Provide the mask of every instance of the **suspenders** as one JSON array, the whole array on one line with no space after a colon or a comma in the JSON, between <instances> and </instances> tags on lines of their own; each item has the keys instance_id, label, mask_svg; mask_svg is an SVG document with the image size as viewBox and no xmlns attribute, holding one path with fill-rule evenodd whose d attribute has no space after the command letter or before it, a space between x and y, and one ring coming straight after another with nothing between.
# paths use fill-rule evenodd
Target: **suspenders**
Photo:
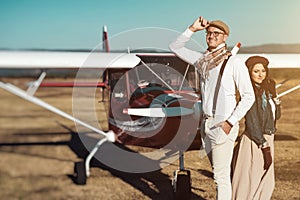
<instances>
[{"instance_id":1,"label":"suspenders","mask_svg":"<svg viewBox=\"0 0 300 200\"><path fill-rule=\"evenodd\" d=\"M225 59L221 66L218 78L216 85L214 96L213 102L213 106L212 111L213 117L215 117L216 108L218 95L221 83L221 79L226 65L230 57L230 56L226 59Z\"/></svg>"}]
</instances>

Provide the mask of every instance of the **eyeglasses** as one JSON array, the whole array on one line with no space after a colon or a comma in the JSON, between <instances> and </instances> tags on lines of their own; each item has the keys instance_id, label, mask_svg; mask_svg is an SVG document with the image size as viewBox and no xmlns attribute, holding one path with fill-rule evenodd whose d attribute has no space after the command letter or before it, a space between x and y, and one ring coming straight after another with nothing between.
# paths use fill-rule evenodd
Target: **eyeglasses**
<instances>
[{"instance_id":1,"label":"eyeglasses","mask_svg":"<svg viewBox=\"0 0 300 200\"><path fill-rule=\"evenodd\" d=\"M210 32L212 31L206 31L206 35L209 36L214 35L212 36L217 37L221 34L226 34L221 32L216 31Z\"/></svg>"}]
</instances>

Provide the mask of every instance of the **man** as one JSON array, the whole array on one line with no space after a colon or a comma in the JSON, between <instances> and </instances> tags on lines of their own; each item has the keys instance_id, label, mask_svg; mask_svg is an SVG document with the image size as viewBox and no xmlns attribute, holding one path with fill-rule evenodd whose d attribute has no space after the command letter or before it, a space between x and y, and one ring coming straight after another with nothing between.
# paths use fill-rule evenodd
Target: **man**
<instances>
[{"instance_id":1,"label":"man","mask_svg":"<svg viewBox=\"0 0 300 200\"><path fill-rule=\"evenodd\" d=\"M209 147L209 158L212 165L214 175L214 179L217 189L217 199L224 200L230 200L232 191L231 186L230 175L231 163L234 145L235 140L238 134L239 128L239 120L243 117L253 104L255 99L253 90L248 72L246 67L242 61L234 57L230 57L230 52L227 50L226 41L229 35L229 27L223 22L219 20L209 22L201 16L173 42L169 46L171 50L182 59L189 63L194 65L198 70L201 76L200 84L202 99L202 110L204 114L202 125L202 144L205 148ZM185 45L190 39L193 33L206 29L206 35L207 51L203 54L186 48ZM225 67L219 84L217 85L220 70L225 60L228 61ZM236 100L236 89L240 92L241 99L237 104ZM218 88L218 93L214 91Z\"/></svg>"}]
</instances>

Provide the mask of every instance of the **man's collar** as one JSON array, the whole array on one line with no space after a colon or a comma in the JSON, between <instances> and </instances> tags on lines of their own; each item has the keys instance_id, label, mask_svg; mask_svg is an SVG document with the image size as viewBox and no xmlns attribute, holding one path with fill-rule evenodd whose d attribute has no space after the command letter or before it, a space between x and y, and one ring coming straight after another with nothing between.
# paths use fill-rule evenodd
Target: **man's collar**
<instances>
[{"instance_id":1,"label":"man's collar","mask_svg":"<svg viewBox=\"0 0 300 200\"><path fill-rule=\"evenodd\" d=\"M226 44L224 43L222 43L219 45L214 49L210 51L207 49L206 54L210 54L213 53L226 46Z\"/></svg>"}]
</instances>

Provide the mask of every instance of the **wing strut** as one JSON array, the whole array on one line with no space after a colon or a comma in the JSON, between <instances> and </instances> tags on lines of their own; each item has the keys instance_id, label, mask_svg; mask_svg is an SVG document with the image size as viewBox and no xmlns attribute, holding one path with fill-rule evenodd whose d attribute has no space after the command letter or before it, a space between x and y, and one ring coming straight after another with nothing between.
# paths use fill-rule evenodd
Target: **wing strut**
<instances>
[{"instance_id":1,"label":"wing strut","mask_svg":"<svg viewBox=\"0 0 300 200\"><path fill-rule=\"evenodd\" d=\"M300 88L300 84L296 86L287 90L284 92L282 92L282 93L278 95L278 99L279 98L289 93L294 91L295 90L299 89Z\"/></svg>"},{"instance_id":2,"label":"wing strut","mask_svg":"<svg viewBox=\"0 0 300 200\"><path fill-rule=\"evenodd\" d=\"M144 62L141 60L142 64L151 72L161 81L163 82L161 83L164 83L168 88L174 92L175 90L168 84L154 71Z\"/></svg>"},{"instance_id":3,"label":"wing strut","mask_svg":"<svg viewBox=\"0 0 300 200\"><path fill-rule=\"evenodd\" d=\"M44 79L46 75L46 72L42 72L42 73L38 79L38 80L35 81L30 83L30 84L27 90L27 94L31 96L33 96L37 90Z\"/></svg>"},{"instance_id":4,"label":"wing strut","mask_svg":"<svg viewBox=\"0 0 300 200\"><path fill-rule=\"evenodd\" d=\"M83 172L86 176L87 178L90 174L90 161L102 144L107 141L110 142L115 142L115 135L113 131L109 131L106 133L82 121L72 116L53 106L45 102L38 98L33 96L21 89L13 85L8 83L4 83L0 81L0 88L2 88L9 92L18 96L30 102L40 106L59 115L83 126L104 136L106 136L103 138L98 142L97 143L88 156L85 161L85 171ZM32 91L34 90L33 88Z\"/></svg>"},{"instance_id":5,"label":"wing strut","mask_svg":"<svg viewBox=\"0 0 300 200\"><path fill-rule=\"evenodd\" d=\"M179 90L180 92L182 89L183 85L185 78L186 80L187 73L189 69L190 65L188 63L186 70L184 74L184 76L181 83Z\"/></svg>"},{"instance_id":6,"label":"wing strut","mask_svg":"<svg viewBox=\"0 0 300 200\"><path fill-rule=\"evenodd\" d=\"M107 137L108 141L114 142L116 140L115 139L114 135L111 135L100 130L76 118L57 108L47 103L36 97L32 96L26 92L19 88L11 84L7 83L0 82L0 87L26 100L42 107L59 115L63 117L73 121L95 132Z\"/></svg>"}]
</instances>

